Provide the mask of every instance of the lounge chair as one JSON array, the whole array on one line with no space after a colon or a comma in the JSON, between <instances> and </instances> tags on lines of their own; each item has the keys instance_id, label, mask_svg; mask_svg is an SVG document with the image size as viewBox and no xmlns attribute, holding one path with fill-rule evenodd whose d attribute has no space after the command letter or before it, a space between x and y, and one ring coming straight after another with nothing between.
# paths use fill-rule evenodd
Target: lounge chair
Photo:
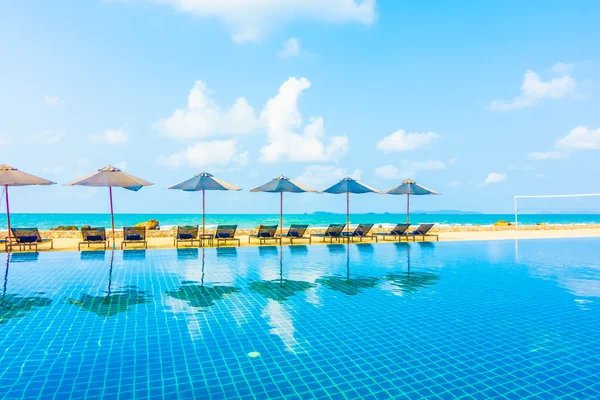
<instances>
[{"instance_id":1,"label":"lounge chair","mask_svg":"<svg viewBox=\"0 0 600 400\"><path fill-rule=\"evenodd\" d=\"M366 238L373 240L378 241L377 236L373 235L369 235L369 233L373 227L374 224L359 224L353 232L343 232L342 235L350 241L354 241L354 238L358 238L362 242Z\"/></svg>"},{"instance_id":2,"label":"lounge chair","mask_svg":"<svg viewBox=\"0 0 600 400\"><path fill-rule=\"evenodd\" d=\"M388 233L375 233L376 236L381 236L384 241L388 239L385 239L390 237L399 241L401 241L403 237L407 237L406 232L410 226L410 224L404 223L399 223Z\"/></svg>"},{"instance_id":3,"label":"lounge chair","mask_svg":"<svg viewBox=\"0 0 600 400\"><path fill-rule=\"evenodd\" d=\"M137 244L142 244L146 250L147 249L146 232L146 227L123 227L123 241L121 244L121 250L123 250L126 245Z\"/></svg>"},{"instance_id":4,"label":"lounge chair","mask_svg":"<svg viewBox=\"0 0 600 400\"><path fill-rule=\"evenodd\" d=\"M106 236L106 231L104 227L98 227L94 228L90 227L89 228L83 227L81 230L82 238L82 242L78 243L78 249L80 252L82 244L86 244L89 249L93 244L97 244L102 245L104 250L106 251L108 244Z\"/></svg>"},{"instance_id":5,"label":"lounge chair","mask_svg":"<svg viewBox=\"0 0 600 400\"><path fill-rule=\"evenodd\" d=\"M177 229L176 235L174 239L174 244L176 248L179 248L179 243L184 242L189 243L192 247L196 241L200 247L201 241L198 237L199 225L195 225L191 226L178 226Z\"/></svg>"},{"instance_id":6,"label":"lounge chair","mask_svg":"<svg viewBox=\"0 0 600 400\"><path fill-rule=\"evenodd\" d=\"M235 234L237 229L237 225L218 225L214 236L214 240L216 240L216 245L218 248L221 242L225 242L226 245L228 241L233 241L237 242L238 246L240 246L240 239L235 237Z\"/></svg>"},{"instance_id":7,"label":"lounge chair","mask_svg":"<svg viewBox=\"0 0 600 400\"><path fill-rule=\"evenodd\" d=\"M438 240L439 242L439 236L435 234L428 234L428 233L435 224L422 224L414 231L410 232L405 235L408 237L412 237L415 242L417 237L422 237L423 242L425 241L426 237L435 237L437 242Z\"/></svg>"},{"instance_id":8,"label":"lounge chair","mask_svg":"<svg viewBox=\"0 0 600 400\"><path fill-rule=\"evenodd\" d=\"M248 237L248 243L250 243L252 238L259 239L260 246L269 240L281 243L281 238L276 235L278 225L270 225L268 226L264 225L260 225L256 234L250 234Z\"/></svg>"},{"instance_id":9,"label":"lounge chair","mask_svg":"<svg viewBox=\"0 0 600 400\"><path fill-rule=\"evenodd\" d=\"M329 239L331 244L335 238L338 241L343 238L342 233L346 225L344 224L330 224L325 233L317 234L311 234L310 237L312 243L312 237L318 237L323 238L323 242Z\"/></svg>"},{"instance_id":10,"label":"lounge chair","mask_svg":"<svg viewBox=\"0 0 600 400\"><path fill-rule=\"evenodd\" d=\"M309 235L309 237L304 237L304 235L308 227L308 225L291 225L287 232L283 234L283 238L287 238L290 240L290 244L294 245L293 244L294 240L309 240L309 243L311 243L311 239Z\"/></svg>"},{"instance_id":11,"label":"lounge chair","mask_svg":"<svg viewBox=\"0 0 600 400\"><path fill-rule=\"evenodd\" d=\"M53 249L53 239L42 239L39 230L36 228L11 228L12 235L11 242L5 244L5 248L19 247L19 250L24 250L28 248L31 250L33 249L38 250L38 245L48 243L50 243L50 248Z\"/></svg>"}]
</instances>

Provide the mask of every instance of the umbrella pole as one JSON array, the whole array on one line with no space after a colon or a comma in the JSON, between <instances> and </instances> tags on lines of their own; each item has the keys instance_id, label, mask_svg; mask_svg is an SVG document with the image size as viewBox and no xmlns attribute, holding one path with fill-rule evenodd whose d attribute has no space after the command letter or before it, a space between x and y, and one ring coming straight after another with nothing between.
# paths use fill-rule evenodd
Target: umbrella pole
<instances>
[{"instance_id":1,"label":"umbrella pole","mask_svg":"<svg viewBox=\"0 0 600 400\"><path fill-rule=\"evenodd\" d=\"M406 219L406 223L409 224L410 222L410 216L409 218L410 210L410 194L407 194L407 204Z\"/></svg>"},{"instance_id":2,"label":"umbrella pole","mask_svg":"<svg viewBox=\"0 0 600 400\"><path fill-rule=\"evenodd\" d=\"M116 248L116 241L115 232L114 215L113 204L112 187L109 187L110 206L111 216L112 236L113 241L113 245L112 246L114 251Z\"/></svg>"},{"instance_id":3,"label":"umbrella pole","mask_svg":"<svg viewBox=\"0 0 600 400\"><path fill-rule=\"evenodd\" d=\"M113 251L111 253L111 258L110 262L109 275L108 288L107 295L109 296L111 295L112 277L113 268L114 256L114 248Z\"/></svg>"},{"instance_id":4,"label":"umbrella pole","mask_svg":"<svg viewBox=\"0 0 600 400\"><path fill-rule=\"evenodd\" d=\"M346 192L347 196L347 205L346 226L346 230L349 234L349 211L350 199L349 192Z\"/></svg>"},{"instance_id":5,"label":"umbrella pole","mask_svg":"<svg viewBox=\"0 0 600 400\"><path fill-rule=\"evenodd\" d=\"M205 190L202 190L202 233L204 236L205 232Z\"/></svg>"},{"instance_id":6,"label":"umbrella pole","mask_svg":"<svg viewBox=\"0 0 600 400\"><path fill-rule=\"evenodd\" d=\"M8 231L7 240L7 252L10 252L11 248L10 243L11 245L11 230L10 217L9 198L8 189L8 185L5 185L5 200L6 204L7 224Z\"/></svg>"},{"instance_id":7,"label":"umbrella pole","mask_svg":"<svg viewBox=\"0 0 600 400\"><path fill-rule=\"evenodd\" d=\"M280 220L279 224L280 230L280 239L281 241L283 236L282 232L283 226L282 221L282 217L283 199L283 192L280 192Z\"/></svg>"},{"instance_id":8,"label":"umbrella pole","mask_svg":"<svg viewBox=\"0 0 600 400\"><path fill-rule=\"evenodd\" d=\"M10 258L10 253L7 253L6 268L5 272L3 290L2 295L2 299L6 298L5 297L6 292L7 288L7 284L9 268Z\"/></svg>"}]
</instances>

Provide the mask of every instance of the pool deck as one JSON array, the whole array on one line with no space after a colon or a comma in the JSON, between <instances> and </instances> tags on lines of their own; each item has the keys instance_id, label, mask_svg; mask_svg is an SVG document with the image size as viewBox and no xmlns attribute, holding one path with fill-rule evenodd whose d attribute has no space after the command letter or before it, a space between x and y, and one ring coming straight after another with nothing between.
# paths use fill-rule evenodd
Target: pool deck
<instances>
[{"instance_id":1,"label":"pool deck","mask_svg":"<svg viewBox=\"0 0 600 400\"><path fill-rule=\"evenodd\" d=\"M513 229L492 230L448 231L441 232L437 231L432 233L439 235L439 241L474 241L497 240L572 238L600 237L600 228L595 228L551 229L525 229L517 231ZM69 237L60 237L56 232L43 232L44 237L53 236L54 242L54 251L76 251L80 239L77 232L69 232ZM147 238L148 249L159 249L174 248L172 234L168 235L168 231L159 231ZM238 236L243 247L250 246L258 246L258 240L248 244L248 234L243 234ZM311 245L322 245L330 242L321 242L321 238L316 238ZM39 246L39 251L50 251L47 245ZM307 245L309 241L297 241L296 245ZM117 236L117 249L120 249L121 239ZM396 242L391 240L383 241L379 240L380 244ZM367 239L362 243L375 243ZM282 245L290 245L285 239ZM130 246L132 250L140 246ZM436 239L427 238L427 242ZM85 246L81 248L86 250ZM186 247L185 243L182 247Z\"/></svg>"}]
</instances>

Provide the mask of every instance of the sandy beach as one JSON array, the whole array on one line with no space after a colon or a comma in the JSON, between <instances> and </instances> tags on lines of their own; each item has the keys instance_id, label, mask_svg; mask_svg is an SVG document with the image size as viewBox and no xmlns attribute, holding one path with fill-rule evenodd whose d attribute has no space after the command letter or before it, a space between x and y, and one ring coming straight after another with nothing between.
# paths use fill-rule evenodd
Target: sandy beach
<instances>
[{"instance_id":1,"label":"sandy beach","mask_svg":"<svg viewBox=\"0 0 600 400\"><path fill-rule=\"evenodd\" d=\"M459 226L439 227L432 229L431 234L439 235L439 241L474 241L497 240L536 239L578 238L591 237L600 237L600 225L592 224L585 225L560 225L522 226L516 231L513 226ZM54 242L54 249L50 250L48 245L39 246L39 251L77 251L78 244L81 240L81 233L77 231L40 231L43 238L52 238ZM161 230L147 230L148 249L158 249L175 248L173 240L175 233L175 229L165 229ZM239 230L237 236L240 240L240 246L259 246L258 241L254 240L248 244L248 235L254 232L253 230ZM116 231L116 242L118 250L122 241L122 231ZM320 238L314 238L312 245L322 245L330 242L322 242ZM312 233L322 233L324 229L314 229L307 232L305 237ZM388 232L390 229L374 228L372 232ZM294 245L307 245L309 241L298 241ZM395 242L391 240L384 241L380 240L380 244ZM369 239L365 239L364 243L375 243ZM283 245L289 245L289 241L284 239ZM112 234L107 229L107 234L110 239ZM429 237L428 241L435 241L435 238ZM134 245L128 248L133 249L139 247ZM87 249L84 245L82 249Z\"/></svg>"}]
</instances>

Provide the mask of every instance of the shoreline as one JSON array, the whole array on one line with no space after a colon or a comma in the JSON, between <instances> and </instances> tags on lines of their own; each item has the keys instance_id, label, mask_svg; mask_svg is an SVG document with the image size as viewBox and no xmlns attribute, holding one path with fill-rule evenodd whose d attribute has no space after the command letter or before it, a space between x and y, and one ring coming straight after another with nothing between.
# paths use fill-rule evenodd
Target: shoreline
<instances>
[{"instance_id":1,"label":"shoreline","mask_svg":"<svg viewBox=\"0 0 600 400\"><path fill-rule=\"evenodd\" d=\"M520 226L518 231L512 226L471 226L435 227L429 232L435 235L439 235L439 241L447 242L535 239L585 238L600 237L600 224L587 225L579 224L571 225L546 225ZM50 250L46 244L39 247L39 251L76 251L81 238L81 231L40 231L43 238L52 238L54 242L54 249ZM163 229L159 230L147 230L148 249L162 249L175 248L173 241L175 234L175 229ZM256 230L240 229L235 236L240 239L241 247L259 246L258 241L248 242L248 234ZM117 249L120 249L120 243L122 239L122 231L115 231ZM374 228L372 233L389 232L389 228ZM311 233L322 233L324 229L307 230L306 237ZM318 237L311 245L318 245L327 244L330 242L322 242ZM379 243L396 243L397 239L384 241L380 240ZM307 241L298 241L295 245L309 245ZM284 239L283 246L290 246L289 242ZM376 243L367 238L363 243ZM111 232L107 229L107 237L112 238ZM435 241L435 238L427 238L427 241ZM190 246L183 245L179 248L189 248ZM82 246L82 251L87 251L87 247ZM140 246L132 246L131 249L138 249ZM354 243L361 243L355 239ZM97 245L91 249L98 249ZM3 247L0 251L4 251Z\"/></svg>"}]
</instances>

